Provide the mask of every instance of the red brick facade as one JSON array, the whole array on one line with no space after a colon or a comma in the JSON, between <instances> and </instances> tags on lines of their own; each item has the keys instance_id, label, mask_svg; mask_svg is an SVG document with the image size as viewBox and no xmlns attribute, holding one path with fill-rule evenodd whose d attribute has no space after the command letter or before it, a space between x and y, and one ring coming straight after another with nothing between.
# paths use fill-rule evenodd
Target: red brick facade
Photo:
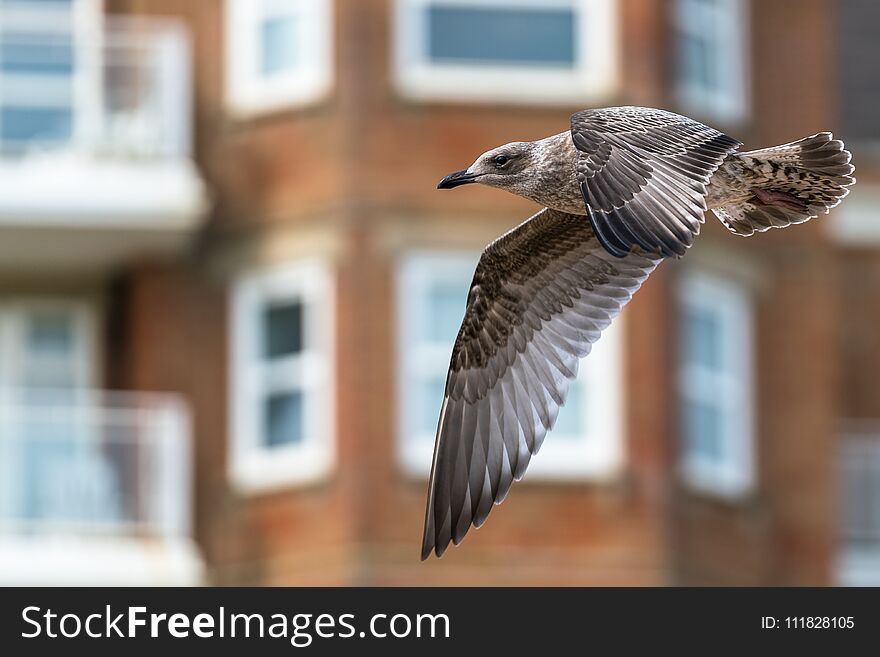
<instances>
[{"instance_id":1,"label":"red brick facade","mask_svg":"<svg viewBox=\"0 0 880 657\"><path fill-rule=\"evenodd\" d=\"M842 419L880 417L878 311L880 257L876 249L845 251L827 238L826 217L799 228L739 240L709 216L692 261L730 262L748 278L756 299L755 332L757 479L754 491L740 500L721 500L690 492L678 478L675 283L692 258L665 264L640 291L627 311L624 352L625 468L611 483L520 483L483 529L438 561L417 561L426 483L403 475L395 462L396 370L394 263L398 253L410 246L479 247L535 210L521 199L483 188L444 194L433 189L441 176L468 164L480 152L510 140L539 138L565 129L573 106L509 107L502 104L419 103L399 97L390 75L391 0L335 0L335 71L332 94L315 104L245 119L228 116L223 106L223 1L114 0L107 5L111 12L177 15L186 21L194 40L197 160L212 192L213 207L207 227L183 262L142 265L127 272L110 312L124 319L121 385L130 389L181 391L192 405L196 442L196 532L214 584L519 584L523 585L832 584L837 535L836 439ZM332 259L335 275L337 464L331 477L319 484L255 495L237 493L228 480L228 286L242 266L317 251ZM750 2L750 118L741 126L721 126L753 147L783 142L835 126L833 40L827 36L834 9L831 0ZM604 104L672 105L667 3L660 0L619 0L622 90Z\"/></svg>"}]
</instances>

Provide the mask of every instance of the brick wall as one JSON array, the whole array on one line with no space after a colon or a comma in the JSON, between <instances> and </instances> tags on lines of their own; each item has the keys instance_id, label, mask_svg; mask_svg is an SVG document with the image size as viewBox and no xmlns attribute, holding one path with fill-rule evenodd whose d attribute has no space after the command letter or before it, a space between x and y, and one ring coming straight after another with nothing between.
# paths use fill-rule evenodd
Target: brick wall
<instances>
[{"instance_id":1,"label":"brick wall","mask_svg":"<svg viewBox=\"0 0 880 657\"><path fill-rule=\"evenodd\" d=\"M194 411L197 451L198 535L216 583L535 584L816 584L828 582L833 539L833 439L841 401L837 321L842 303L859 307L845 348L847 387L864 391L844 401L847 414L880 414L869 387L870 369L853 365L865 357L880 366L880 349L867 328L880 320L871 303L872 285L853 286L840 298L840 264L819 223L743 241L732 237L710 217L702 241L754 260L759 271L757 380L759 481L755 494L742 501L721 502L687 492L676 477L675 314L671 298L677 269L674 263L654 275L627 310L625 375L627 467L624 476L610 484L519 484L487 524L439 561L417 562L426 482L406 478L395 465L395 354L394 259L403 248L430 243L476 249L535 210L528 202L492 190L472 188L453 194L434 191L441 175L468 165L482 151L506 141L533 139L565 130L572 107L536 108L408 102L393 91L389 73L390 1L336 2L336 78L331 96L315 106L242 120L227 116L222 103L222 3L209 0L107 2L110 10L181 16L193 30L196 67L197 156L214 193L212 222L186 265L175 268L138 268L131 273L118 309L128 320L127 382L132 388L180 390L190 398ZM338 465L333 476L321 485L257 496L236 494L226 479L227 413L227 284L242 266L257 264L289 242L301 250L332 243L337 284L337 353ZM818 0L752 3L754 120L740 128L749 146L783 142L829 127L835 116L820 82L830 76L825 28L831 4ZM624 90L614 103L660 104L667 98L666 3L659 0L623 0L620 4ZM880 276L870 254L857 266L870 276Z\"/></svg>"}]
</instances>

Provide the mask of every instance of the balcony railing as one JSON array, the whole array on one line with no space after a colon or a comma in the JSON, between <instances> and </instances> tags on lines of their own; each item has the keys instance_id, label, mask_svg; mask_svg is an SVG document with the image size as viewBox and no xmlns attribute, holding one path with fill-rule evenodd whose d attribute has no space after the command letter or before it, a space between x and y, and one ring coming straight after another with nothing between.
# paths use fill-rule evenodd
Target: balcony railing
<instances>
[{"instance_id":1,"label":"balcony railing","mask_svg":"<svg viewBox=\"0 0 880 657\"><path fill-rule=\"evenodd\" d=\"M843 531L844 539L848 544L855 545L874 546L880 552L880 436L852 434L844 438L842 448L842 480L844 487Z\"/></svg>"},{"instance_id":2,"label":"balcony railing","mask_svg":"<svg viewBox=\"0 0 880 657\"><path fill-rule=\"evenodd\" d=\"M46 151L64 150L108 156L153 157L186 155L190 147L190 58L187 31L175 22L141 18L105 17L102 29L75 29L69 21L44 19L6 27L0 33L0 153L7 156Z\"/></svg>"},{"instance_id":3,"label":"balcony railing","mask_svg":"<svg viewBox=\"0 0 880 657\"><path fill-rule=\"evenodd\" d=\"M191 447L187 408L179 398L167 395L71 391L11 390L0 390L0 534L26 536L91 536L108 535L127 538L186 538L191 532Z\"/></svg>"},{"instance_id":4,"label":"balcony railing","mask_svg":"<svg viewBox=\"0 0 880 657\"><path fill-rule=\"evenodd\" d=\"M841 532L840 579L843 584L863 584L880 585L880 426L864 430L849 431L842 436L840 449L841 515Z\"/></svg>"}]
</instances>

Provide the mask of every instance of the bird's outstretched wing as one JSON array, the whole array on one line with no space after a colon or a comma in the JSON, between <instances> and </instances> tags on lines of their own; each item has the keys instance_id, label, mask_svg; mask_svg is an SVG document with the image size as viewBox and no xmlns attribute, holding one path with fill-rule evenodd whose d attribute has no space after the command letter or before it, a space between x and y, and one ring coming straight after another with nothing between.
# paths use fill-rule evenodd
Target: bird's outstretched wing
<instances>
[{"instance_id":1,"label":"bird's outstretched wing","mask_svg":"<svg viewBox=\"0 0 880 657\"><path fill-rule=\"evenodd\" d=\"M577 173L590 221L600 242L613 255L624 258L635 244L648 253L658 252L664 256L682 256L699 232L706 206L704 198L709 179L727 156L739 148L740 142L692 119L666 111L639 107L621 107L579 111L571 117L572 140L578 150Z\"/></svg>"},{"instance_id":2,"label":"bird's outstretched wing","mask_svg":"<svg viewBox=\"0 0 880 657\"><path fill-rule=\"evenodd\" d=\"M453 349L437 433L429 487L422 551L423 560L433 551L442 556L450 541L458 544L472 525L481 526L493 506L504 499L513 481L520 479L556 418L583 356L660 261L634 252L621 259L610 255L600 244L585 217L544 209L488 246L481 255L468 296L466 313Z\"/></svg>"}]
</instances>

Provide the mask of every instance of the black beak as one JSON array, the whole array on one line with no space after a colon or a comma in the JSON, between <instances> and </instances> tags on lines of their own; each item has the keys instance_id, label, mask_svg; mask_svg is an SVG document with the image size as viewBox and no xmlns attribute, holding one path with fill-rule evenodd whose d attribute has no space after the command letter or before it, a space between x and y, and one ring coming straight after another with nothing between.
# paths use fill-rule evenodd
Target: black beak
<instances>
[{"instance_id":1,"label":"black beak","mask_svg":"<svg viewBox=\"0 0 880 657\"><path fill-rule=\"evenodd\" d=\"M451 189L463 185L476 182L478 174L471 174L466 170L461 170L452 173L443 178L437 185L437 189Z\"/></svg>"}]
</instances>

